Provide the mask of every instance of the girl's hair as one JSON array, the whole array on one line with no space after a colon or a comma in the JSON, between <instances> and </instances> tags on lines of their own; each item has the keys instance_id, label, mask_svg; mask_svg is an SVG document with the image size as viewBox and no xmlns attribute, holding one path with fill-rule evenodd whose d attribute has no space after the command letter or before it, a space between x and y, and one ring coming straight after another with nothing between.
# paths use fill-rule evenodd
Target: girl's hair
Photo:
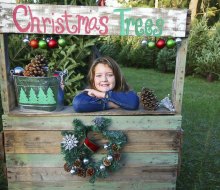
<instances>
[{"instance_id":1,"label":"girl's hair","mask_svg":"<svg viewBox=\"0 0 220 190\"><path fill-rule=\"evenodd\" d=\"M88 73L88 81L90 88L91 88L95 89L94 82L95 73L95 69L96 65L100 64L104 64L109 66L112 70L115 77L115 82L116 82L115 86L113 90L116 91L128 91L129 89L129 87L125 80L124 76L123 76L119 67L119 66L115 60L107 56L105 57L101 57L94 60L92 64Z\"/></svg>"}]
</instances>

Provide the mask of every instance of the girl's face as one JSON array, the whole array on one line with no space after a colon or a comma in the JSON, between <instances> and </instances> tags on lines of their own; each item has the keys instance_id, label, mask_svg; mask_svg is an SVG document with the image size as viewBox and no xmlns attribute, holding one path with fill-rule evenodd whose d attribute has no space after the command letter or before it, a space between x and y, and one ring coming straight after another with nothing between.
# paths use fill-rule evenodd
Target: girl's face
<instances>
[{"instance_id":1,"label":"girl's face","mask_svg":"<svg viewBox=\"0 0 220 190\"><path fill-rule=\"evenodd\" d=\"M105 92L111 90L113 90L115 86L115 77L111 68L106 64L105 64L100 63L95 66L94 83L94 85L97 90L101 92Z\"/></svg>"}]
</instances>

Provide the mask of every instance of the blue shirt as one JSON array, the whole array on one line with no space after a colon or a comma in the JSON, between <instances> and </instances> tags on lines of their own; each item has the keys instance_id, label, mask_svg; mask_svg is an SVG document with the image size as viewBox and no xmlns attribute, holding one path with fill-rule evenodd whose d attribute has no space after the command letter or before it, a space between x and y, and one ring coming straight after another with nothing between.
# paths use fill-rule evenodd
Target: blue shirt
<instances>
[{"instance_id":1,"label":"blue shirt","mask_svg":"<svg viewBox=\"0 0 220 190\"><path fill-rule=\"evenodd\" d=\"M106 98L100 98L92 97L87 94L87 92L83 92L77 95L73 100L73 107L76 112L90 112L101 111L111 109L110 107L109 109L108 102L110 101L116 104L121 108L128 110L134 110L138 109L139 105L139 98L135 92L133 91L122 92L108 91L106 95Z\"/></svg>"}]
</instances>

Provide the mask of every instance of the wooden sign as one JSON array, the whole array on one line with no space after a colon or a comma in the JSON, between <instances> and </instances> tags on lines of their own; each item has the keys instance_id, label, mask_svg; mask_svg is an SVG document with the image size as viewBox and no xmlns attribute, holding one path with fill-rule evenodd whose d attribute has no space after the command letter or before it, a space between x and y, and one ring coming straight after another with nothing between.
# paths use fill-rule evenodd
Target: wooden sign
<instances>
[{"instance_id":1,"label":"wooden sign","mask_svg":"<svg viewBox=\"0 0 220 190\"><path fill-rule=\"evenodd\" d=\"M28 33L51 34L89 35L118 35L125 36L123 35L144 36L157 36L155 37L163 36L184 37L186 36L187 14L187 9L166 9L144 8L119 8L111 7L89 6L76 6L56 5L34 4L12 4L0 3L0 33Z\"/></svg>"}]
</instances>

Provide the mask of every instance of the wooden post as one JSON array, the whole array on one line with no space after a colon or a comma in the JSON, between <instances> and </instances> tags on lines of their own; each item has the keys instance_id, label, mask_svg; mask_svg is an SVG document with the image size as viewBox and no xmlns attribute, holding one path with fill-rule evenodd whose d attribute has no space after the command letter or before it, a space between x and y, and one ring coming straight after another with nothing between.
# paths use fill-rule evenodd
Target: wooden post
<instances>
[{"instance_id":1,"label":"wooden post","mask_svg":"<svg viewBox=\"0 0 220 190\"><path fill-rule=\"evenodd\" d=\"M180 114L181 113L182 101L183 95L183 91L185 72L186 59L187 51L187 39L183 39L180 46L178 47L176 59L176 67L175 76L173 84L172 99L172 101L174 105L176 112L176 113Z\"/></svg>"},{"instance_id":2,"label":"wooden post","mask_svg":"<svg viewBox=\"0 0 220 190\"><path fill-rule=\"evenodd\" d=\"M7 174L5 161L5 157L4 142L4 133L2 132L0 132L0 160L4 176L5 176L5 179L7 179Z\"/></svg>"},{"instance_id":3,"label":"wooden post","mask_svg":"<svg viewBox=\"0 0 220 190\"><path fill-rule=\"evenodd\" d=\"M0 71L0 75L1 91L2 105L5 115L7 112L8 114L10 110L14 109L15 105L15 100L14 87L12 79L10 76L10 68L8 50L8 38L7 34L0 34L0 43L1 41L0 50L0 58L1 62Z\"/></svg>"}]
</instances>

